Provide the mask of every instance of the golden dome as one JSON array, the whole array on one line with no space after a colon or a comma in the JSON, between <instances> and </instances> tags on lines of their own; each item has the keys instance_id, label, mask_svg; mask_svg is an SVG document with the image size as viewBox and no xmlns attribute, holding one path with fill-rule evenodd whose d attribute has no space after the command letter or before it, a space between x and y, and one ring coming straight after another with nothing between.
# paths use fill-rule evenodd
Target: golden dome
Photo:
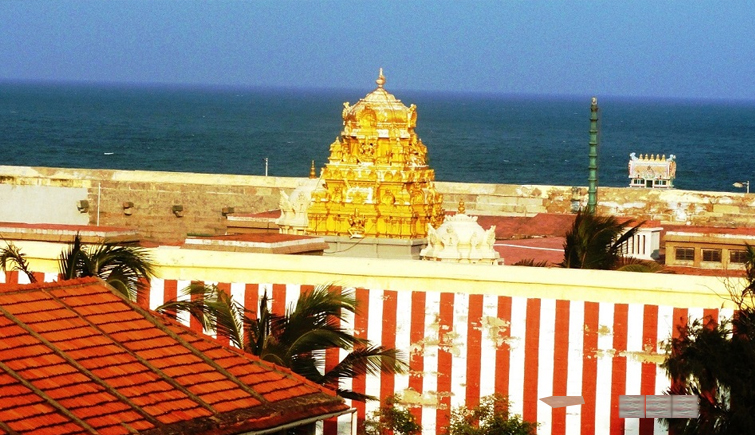
<instances>
[{"instance_id":1,"label":"golden dome","mask_svg":"<svg viewBox=\"0 0 755 435\"><path fill-rule=\"evenodd\" d=\"M386 129L397 128L405 130L413 129L416 124L416 109L414 105L407 107L392 94L386 91L384 87L386 80L381 67L377 82L378 87L356 103L353 107L348 102L344 103L343 120L346 127L352 132L358 134L361 129Z\"/></svg>"}]
</instances>

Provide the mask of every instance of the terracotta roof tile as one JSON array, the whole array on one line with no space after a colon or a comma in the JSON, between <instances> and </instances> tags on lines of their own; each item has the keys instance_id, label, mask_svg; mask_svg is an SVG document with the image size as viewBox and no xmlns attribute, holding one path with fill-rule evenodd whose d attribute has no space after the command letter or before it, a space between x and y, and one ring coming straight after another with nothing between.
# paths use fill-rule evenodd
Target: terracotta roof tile
<instances>
[{"instance_id":1,"label":"terracotta roof tile","mask_svg":"<svg viewBox=\"0 0 755 435\"><path fill-rule=\"evenodd\" d=\"M143 431L154 433L232 433L264 429L320 415L344 411L349 408L333 393L293 374L288 370L268 364L186 328L170 319L144 310L122 298L96 278L57 283L22 286L1 286L0 292L0 362L6 370L0 370L0 420L18 433L124 433Z\"/></svg>"}]
</instances>

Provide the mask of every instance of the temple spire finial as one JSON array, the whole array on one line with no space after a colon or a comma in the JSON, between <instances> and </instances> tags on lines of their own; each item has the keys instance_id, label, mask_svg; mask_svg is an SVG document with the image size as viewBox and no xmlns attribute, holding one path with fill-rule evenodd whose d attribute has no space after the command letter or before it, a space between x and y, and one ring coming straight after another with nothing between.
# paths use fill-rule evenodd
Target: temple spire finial
<instances>
[{"instance_id":1,"label":"temple spire finial","mask_svg":"<svg viewBox=\"0 0 755 435\"><path fill-rule=\"evenodd\" d=\"M309 176L310 179L314 179L317 178L316 173L315 165L315 161L313 160L312 159L311 164Z\"/></svg>"},{"instance_id":2,"label":"temple spire finial","mask_svg":"<svg viewBox=\"0 0 755 435\"><path fill-rule=\"evenodd\" d=\"M386 81L384 76L383 74L383 70L382 66L379 70L379 75L377 80L376 81L377 84L379 88L382 88Z\"/></svg>"},{"instance_id":3,"label":"temple spire finial","mask_svg":"<svg viewBox=\"0 0 755 435\"><path fill-rule=\"evenodd\" d=\"M465 214L465 204L463 200L464 199L460 199L458 209L458 214Z\"/></svg>"}]
</instances>

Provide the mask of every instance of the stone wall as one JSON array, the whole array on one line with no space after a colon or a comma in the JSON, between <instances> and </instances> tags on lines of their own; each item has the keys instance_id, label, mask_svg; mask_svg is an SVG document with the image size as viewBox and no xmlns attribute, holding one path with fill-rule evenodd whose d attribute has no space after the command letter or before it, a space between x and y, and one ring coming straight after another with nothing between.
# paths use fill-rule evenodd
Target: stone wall
<instances>
[{"instance_id":1,"label":"stone wall","mask_svg":"<svg viewBox=\"0 0 755 435\"><path fill-rule=\"evenodd\" d=\"M127 171L0 166L0 203L3 209L2 220L14 222L29 222L28 214L25 210L34 206L39 217L34 222L77 224L84 223L136 228L149 240L170 241L182 240L187 234L221 234L225 232L224 208L232 207L236 213L255 212L277 208L280 189L293 189L299 180L292 178L137 171ZM78 214L77 201L87 199L89 207L82 222L67 217L74 213ZM182 212L174 213L172 206L181 206ZM23 196L8 193L20 189ZM124 204L132 203L133 207L124 208Z\"/></svg>"},{"instance_id":2,"label":"stone wall","mask_svg":"<svg viewBox=\"0 0 755 435\"><path fill-rule=\"evenodd\" d=\"M14 222L43 222L77 224L85 223L136 228L149 240L170 241L182 240L187 234L222 234L226 230L223 210L231 206L236 213L258 212L277 208L281 188L290 193L304 178L296 178L209 174L0 166L0 220ZM664 223L733 226L750 226L754 219L755 194L674 190L656 190L602 187L598 193L599 211L616 215L658 220ZM468 214L514 215L532 215L543 212L566 213L586 203L587 187L459 183L437 182L437 190L444 194L444 208L455 211L461 198L465 201ZM90 207L82 213L76 205L84 198ZM183 207L179 217L173 211L173 206ZM124 203L134 203L129 210L124 209Z\"/></svg>"},{"instance_id":3,"label":"stone wall","mask_svg":"<svg viewBox=\"0 0 755 435\"><path fill-rule=\"evenodd\" d=\"M755 194L677 190L607 187L600 187L598 191L598 211L605 214L657 220L663 223L726 226L755 226ZM531 185L477 184L437 182L437 190L444 194L444 207L448 210L455 210L460 200L464 200L468 214L507 215L533 215L537 213L570 213L576 208L585 206L587 201L587 187Z\"/></svg>"}]
</instances>

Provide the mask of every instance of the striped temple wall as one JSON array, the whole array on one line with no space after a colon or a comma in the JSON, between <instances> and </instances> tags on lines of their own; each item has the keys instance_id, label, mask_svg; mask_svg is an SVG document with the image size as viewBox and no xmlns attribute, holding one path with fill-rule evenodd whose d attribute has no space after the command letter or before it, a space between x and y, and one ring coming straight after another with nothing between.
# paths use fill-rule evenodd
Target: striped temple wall
<instances>
[{"instance_id":1,"label":"striped temple wall","mask_svg":"<svg viewBox=\"0 0 755 435\"><path fill-rule=\"evenodd\" d=\"M499 266L463 266L413 262L312 258L259 254L211 253L157 250L158 263L164 264L160 276L172 276L180 279L152 278L147 304L152 309L169 300L183 297L180 291L195 279L215 285L254 312L264 292L271 296L271 311L281 313L312 285L297 284L334 281L355 292L361 310L347 322L357 336L404 351L409 358L410 374L369 376L343 382L343 387L380 397L401 392L423 426L425 434L441 433L449 418L449 408L465 404L473 407L481 397L498 392L510 396L513 412L540 423L539 434L667 434L656 419L622 419L618 417L618 395L661 395L670 384L659 364L664 358L661 343L689 318L732 316L731 308L721 308L723 284L719 279L620 272L572 271ZM552 409L537 399L553 395L583 395L585 405ZM352 403L361 419L379 404ZM241 263L250 264L243 272L226 263L235 255L246 256ZM333 365L345 354L334 352L326 355L327 365ZM334 422L325 422L325 434L340 432ZM201 325L185 316L181 321L200 331ZM24 278L12 272L2 279L23 282ZM376 270L378 277L366 277L364 269ZM57 275L46 272L44 280L54 280ZM297 278L294 284L283 284L287 277ZM414 278L402 273L407 264ZM211 279L228 275L228 280ZM276 275L282 280L265 280ZM198 260L205 261L200 271Z\"/></svg>"}]
</instances>

